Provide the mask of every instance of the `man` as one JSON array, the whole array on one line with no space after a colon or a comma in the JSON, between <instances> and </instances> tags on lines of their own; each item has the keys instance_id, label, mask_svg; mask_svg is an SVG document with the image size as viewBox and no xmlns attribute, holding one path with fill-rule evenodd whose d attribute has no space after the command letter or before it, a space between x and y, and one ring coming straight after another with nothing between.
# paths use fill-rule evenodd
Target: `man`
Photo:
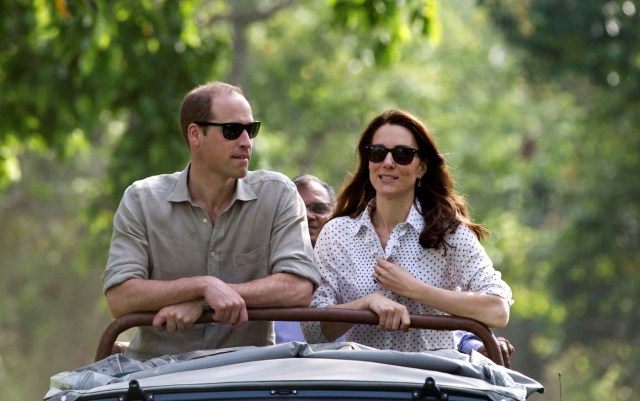
<instances>
[{"instance_id":1,"label":"man","mask_svg":"<svg viewBox=\"0 0 640 401\"><path fill-rule=\"evenodd\" d=\"M308 226L312 244L314 247L317 238L323 226L326 222L332 210L336 200L334 189L329 185L315 176L308 174L304 174L292 179L298 191L305 204Z\"/></svg>"},{"instance_id":2,"label":"man","mask_svg":"<svg viewBox=\"0 0 640 401\"><path fill-rule=\"evenodd\" d=\"M335 193L332 187L315 176L308 174L304 174L292 179L306 207L306 213L311 243L315 246L316 239L322 228L322 227L329 217L335 203ZM299 322L279 321L275 321L276 343L280 343L292 341L305 341L300 326Z\"/></svg>"},{"instance_id":3,"label":"man","mask_svg":"<svg viewBox=\"0 0 640 401\"><path fill-rule=\"evenodd\" d=\"M114 317L141 311L158 311L153 320L153 327L138 328L126 352L132 358L143 359L201 349L273 344L272 322L248 322L247 308L308 306L319 276L313 261L313 251L306 222L304 205L290 180L280 173L248 170L254 137L258 134L260 122L254 121L251 107L240 88L219 81L196 87L185 96L179 113L182 132L191 152L191 161L183 171L172 174L155 176L134 183L125 192L115 216L109 258L102 280L109 307ZM218 324L192 326L206 309Z\"/></svg>"}]
</instances>

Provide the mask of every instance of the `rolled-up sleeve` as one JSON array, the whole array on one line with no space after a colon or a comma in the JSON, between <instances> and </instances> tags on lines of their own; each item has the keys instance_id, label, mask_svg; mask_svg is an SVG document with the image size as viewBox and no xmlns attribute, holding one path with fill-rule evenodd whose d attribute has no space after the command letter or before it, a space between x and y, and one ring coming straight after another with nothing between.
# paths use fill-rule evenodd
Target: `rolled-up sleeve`
<instances>
[{"instance_id":1,"label":"rolled-up sleeve","mask_svg":"<svg viewBox=\"0 0 640 401\"><path fill-rule=\"evenodd\" d=\"M466 283L466 288L461 289L465 291L475 292L499 296L507 301L509 305L513 303L511 287L502 279L500 272L495 269L491 260L475 235L466 225L460 225L450 239L453 250L452 261L451 265L455 268L455 274L457 277L457 282Z\"/></svg>"},{"instance_id":2,"label":"rolled-up sleeve","mask_svg":"<svg viewBox=\"0 0 640 401\"><path fill-rule=\"evenodd\" d=\"M115 214L113 222L113 230L107 265L102 276L103 291L105 292L110 288L132 278L149 278L148 268L149 262L149 241L140 206L139 198L133 186L126 190Z\"/></svg>"},{"instance_id":3,"label":"rolled-up sleeve","mask_svg":"<svg viewBox=\"0 0 640 401\"><path fill-rule=\"evenodd\" d=\"M320 282L320 274L314 261L314 252L310 242L306 216L306 208L293 183L287 185L280 195L272 230L270 242L272 272L277 273L286 272L306 278L312 282L315 290Z\"/></svg>"}]
</instances>

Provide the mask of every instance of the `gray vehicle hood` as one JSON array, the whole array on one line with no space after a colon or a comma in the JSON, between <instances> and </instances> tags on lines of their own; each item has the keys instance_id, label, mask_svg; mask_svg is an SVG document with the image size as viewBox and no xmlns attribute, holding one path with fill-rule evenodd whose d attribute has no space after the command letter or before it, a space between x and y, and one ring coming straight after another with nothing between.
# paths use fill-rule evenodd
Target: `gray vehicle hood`
<instances>
[{"instance_id":1,"label":"gray vehicle hood","mask_svg":"<svg viewBox=\"0 0 640 401\"><path fill-rule=\"evenodd\" d=\"M265 347L245 347L170 355L141 362L118 353L70 372L63 372L51 378L51 388L44 401L74 401L80 398L124 394L134 379L145 392L174 390L221 389L258 389L282 387L337 389L373 388L377 389L398 388L421 390L427 378L433 378L437 386L444 391L458 390L481 392L493 400L524 400L535 392L542 392L543 388L538 382L515 371L503 367L476 353L469 356L453 350L429 352L403 352L375 349L354 343L308 344L300 341Z\"/></svg>"}]
</instances>

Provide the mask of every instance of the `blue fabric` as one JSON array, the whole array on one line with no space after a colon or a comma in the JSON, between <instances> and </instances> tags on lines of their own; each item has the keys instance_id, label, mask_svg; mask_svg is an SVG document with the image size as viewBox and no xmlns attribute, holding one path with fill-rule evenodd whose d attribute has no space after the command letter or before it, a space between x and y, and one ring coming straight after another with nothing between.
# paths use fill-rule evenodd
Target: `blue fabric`
<instances>
[{"instance_id":1,"label":"blue fabric","mask_svg":"<svg viewBox=\"0 0 640 401\"><path fill-rule=\"evenodd\" d=\"M304 342L305 339L300 327L300 323L295 321L276 321L275 324L276 344L278 344L293 341L300 341Z\"/></svg>"},{"instance_id":2,"label":"blue fabric","mask_svg":"<svg viewBox=\"0 0 640 401\"><path fill-rule=\"evenodd\" d=\"M294 341L299 341L304 342L306 341L302 332L299 322L291 321L276 321L274 325L275 329L276 339L276 344ZM340 342L344 340L342 336L335 340L335 342Z\"/></svg>"},{"instance_id":3,"label":"blue fabric","mask_svg":"<svg viewBox=\"0 0 640 401\"><path fill-rule=\"evenodd\" d=\"M457 331L453 331L455 342L456 342L458 351L469 354L473 350L477 350L484 345L481 340L477 336L472 333L459 330L455 330Z\"/></svg>"}]
</instances>

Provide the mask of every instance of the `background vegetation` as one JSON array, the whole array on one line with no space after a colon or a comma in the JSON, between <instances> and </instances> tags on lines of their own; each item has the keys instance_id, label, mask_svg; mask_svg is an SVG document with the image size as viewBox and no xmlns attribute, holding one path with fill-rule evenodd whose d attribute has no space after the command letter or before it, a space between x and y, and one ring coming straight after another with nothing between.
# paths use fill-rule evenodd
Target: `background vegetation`
<instances>
[{"instance_id":1,"label":"background vegetation","mask_svg":"<svg viewBox=\"0 0 640 401\"><path fill-rule=\"evenodd\" d=\"M0 2L0 283L0 395L17 401L39 399L47 392L49 376L91 362L99 335L110 321L99 280L107 255L113 213L124 188L138 178L182 169L189 155L180 135L177 112L185 91L213 78L242 85L264 127L256 140L253 167L277 170L292 176L305 171L317 174L338 188L352 166L356 136L372 116L392 106L406 109L423 118L434 133L456 175L459 191L467 195L475 216L493 235L483 244L514 290L516 299L508 328L500 332L516 345L513 367L541 381L547 388L539 400L596 399L627 400L639 397L640 385L634 376L640 366L640 270L640 185L638 180L640 143L640 11L635 0L524 0L357 0L303 1L281 0L84 1L5 0Z\"/></svg>"}]
</instances>

